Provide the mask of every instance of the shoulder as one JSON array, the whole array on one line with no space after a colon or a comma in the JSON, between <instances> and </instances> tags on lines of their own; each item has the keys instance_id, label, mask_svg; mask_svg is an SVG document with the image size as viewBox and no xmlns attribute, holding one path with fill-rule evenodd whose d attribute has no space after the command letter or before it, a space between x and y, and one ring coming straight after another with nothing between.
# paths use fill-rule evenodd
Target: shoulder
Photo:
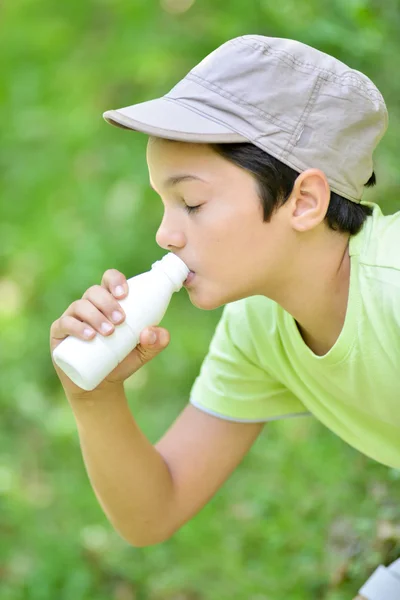
<instances>
[{"instance_id":1,"label":"shoulder","mask_svg":"<svg viewBox=\"0 0 400 600\"><path fill-rule=\"evenodd\" d=\"M373 214L368 217L361 230L351 241L352 247L360 257L360 264L377 269L394 269L400 271L400 211L395 212L394 214L384 215L380 207L374 203L368 203L373 209Z\"/></svg>"}]
</instances>

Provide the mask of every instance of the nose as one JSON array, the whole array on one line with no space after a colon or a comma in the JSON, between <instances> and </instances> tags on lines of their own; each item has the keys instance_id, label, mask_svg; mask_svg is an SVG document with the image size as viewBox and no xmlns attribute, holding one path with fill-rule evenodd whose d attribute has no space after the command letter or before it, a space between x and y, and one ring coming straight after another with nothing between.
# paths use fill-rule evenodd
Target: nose
<instances>
[{"instance_id":1,"label":"nose","mask_svg":"<svg viewBox=\"0 0 400 600\"><path fill-rule=\"evenodd\" d=\"M186 242L185 236L183 232L179 230L176 224L174 225L171 220L167 221L165 213L164 217L160 225L156 234L156 243L162 248L166 250L170 250L174 248L182 248L185 246Z\"/></svg>"}]
</instances>

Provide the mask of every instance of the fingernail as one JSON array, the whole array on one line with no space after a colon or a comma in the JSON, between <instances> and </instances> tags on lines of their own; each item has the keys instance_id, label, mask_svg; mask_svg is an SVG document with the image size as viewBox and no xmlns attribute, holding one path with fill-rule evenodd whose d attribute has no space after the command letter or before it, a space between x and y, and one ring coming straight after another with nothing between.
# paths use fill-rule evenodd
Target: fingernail
<instances>
[{"instance_id":1,"label":"fingernail","mask_svg":"<svg viewBox=\"0 0 400 600\"><path fill-rule=\"evenodd\" d=\"M115 322L113 323L117 323L122 320L122 314L118 311L113 311L112 314L112 320Z\"/></svg>"},{"instance_id":2,"label":"fingernail","mask_svg":"<svg viewBox=\"0 0 400 600\"><path fill-rule=\"evenodd\" d=\"M120 285L115 288L115 294L118 296L122 296L124 293L124 288Z\"/></svg>"},{"instance_id":3,"label":"fingernail","mask_svg":"<svg viewBox=\"0 0 400 600\"><path fill-rule=\"evenodd\" d=\"M92 336L95 333L93 329L87 328L85 328L83 334L84 332L84 336L88 338Z\"/></svg>"},{"instance_id":4,"label":"fingernail","mask_svg":"<svg viewBox=\"0 0 400 600\"><path fill-rule=\"evenodd\" d=\"M160 335L160 342L162 346L163 346L167 345L168 341L168 336L167 332L163 331L162 331Z\"/></svg>"},{"instance_id":5,"label":"fingernail","mask_svg":"<svg viewBox=\"0 0 400 600\"><path fill-rule=\"evenodd\" d=\"M104 322L101 326L101 330L103 333L107 333L111 331L113 328L111 324L109 323Z\"/></svg>"},{"instance_id":6,"label":"fingernail","mask_svg":"<svg viewBox=\"0 0 400 600\"><path fill-rule=\"evenodd\" d=\"M148 335L148 340L149 344L154 344L157 340L157 336L155 332L153 331L151 331Z\"/></svg>"}]
</instances>

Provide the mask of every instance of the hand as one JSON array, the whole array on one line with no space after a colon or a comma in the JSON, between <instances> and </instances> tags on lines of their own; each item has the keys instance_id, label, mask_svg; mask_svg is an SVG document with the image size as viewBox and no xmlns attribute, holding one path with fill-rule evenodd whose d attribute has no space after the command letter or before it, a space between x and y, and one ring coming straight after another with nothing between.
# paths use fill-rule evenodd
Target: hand
<instances>
[{"instance_id":1,"label":"hand","mask_svg":"<svg viewBox=\"0 0 400 600\"><path fill-rule=\"evenodd\" d=\"M125 314L117 299L126 298L129 292L126 278L122 273L114 269L110 269L103 274L101 285L94 285L85 292L80 300L74 301L60 317L52 323L50 331L50 341L51 357L54 350L67 336L72 335L83 340L92 340L97 333L106 337L113 334L115 328L125 320ZM123 381L167 347L170 340L169 332L165 329L157 327L151 327L141 331L139 343L133 350L93 391L100 391L123 385ZM84 390L73 383L70 379L56 364L52 358L54 367L65 391L68 396L83 397L93 392ZM119 284L125 290L121 296L116 293L116 288ZM108 332L102 331L101 326L105 323L112 327ZM113 315L114 311L121 313L121 318L114 320ZM91 328L92 332L88 337L84 334L86 328ZM151 336L152 331L157 337L155 343L151 342Z\"/></svg>"}]
</instances>

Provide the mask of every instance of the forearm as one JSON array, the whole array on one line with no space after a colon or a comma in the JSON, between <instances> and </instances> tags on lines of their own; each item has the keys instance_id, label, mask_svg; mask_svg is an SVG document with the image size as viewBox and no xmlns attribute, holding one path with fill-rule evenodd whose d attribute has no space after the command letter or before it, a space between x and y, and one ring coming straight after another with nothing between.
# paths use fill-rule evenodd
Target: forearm
<instances>
[{"instance_id":1,"label":"forearm","mask_svg":"<svg viewBox=\"0 0 400 600\"><path fill-rule=\"evenodd\" d=\"M165 539L169 530L168 515L172 499L173 483L169 470L163 458L138 427L132 415L122 386L107 394L92 394L80 399L69 399L77 425L82 453L88 475L97 498L107 517L122 537L134 546L143 546L157 543Z\"/></svg>"}]
</instances>

